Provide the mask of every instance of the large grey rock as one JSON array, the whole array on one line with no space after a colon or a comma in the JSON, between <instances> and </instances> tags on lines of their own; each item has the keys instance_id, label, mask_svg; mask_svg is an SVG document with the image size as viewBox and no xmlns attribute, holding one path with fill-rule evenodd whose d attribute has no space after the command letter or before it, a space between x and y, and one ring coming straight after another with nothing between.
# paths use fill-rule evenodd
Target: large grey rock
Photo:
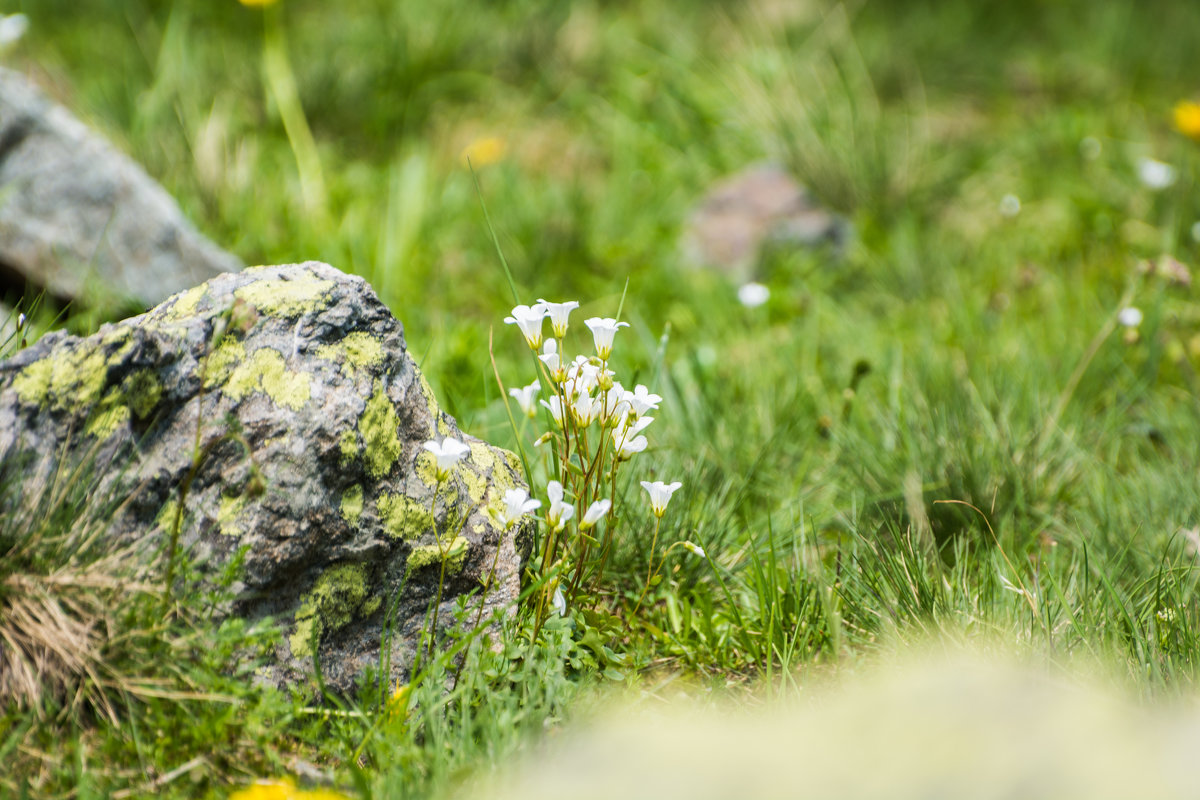
<instances>
[{"instance_id":1,"label":"large grey rock","mask_svg":"<svg viewBox=\"0 0 1200 800\"><path fill-rule=\"evenodd\" d=\"M147 307L222 272L240 270L241 262L200 235L183 215L175 201L135 163L53 101L20 74L0 68L0 263L20 273L27 282L58 297L76 299L90 292L101 292L121 300L131 299Z\"/></svg>"},{"instance_id":2,"label":"large grey rock","mask_svg":"<svg viewBox=\"0 0 1200 800\"><path fill-rule=\"evenodd\" d=\"M0 468L24 470L29 481L45 480L66 462L93 457L99 497L128 497L108 531L115 541L140 536L148 553L160 546L173 523L180 487L192 466L199 418L201 448L211 448L185 498L181 540L205 576L216 575L243 549L246 563L231 611L254 620L270 615L283 624L285 637L265 678L284 686L311 670L314 641L329 685L344 692L379 657L384 613L399 591L394 642L390 653L393 680L403 678L436 588L440 562L433 525L449 546L448 586L440 617L449 620L456 596L487 586L484 619L515 601L529 529L500 530L489 515L504 508L503 493L521 483L513 455L459 432L453 419L439 411L429 386L407 353L402 327L364 281L321 263L311 262L228 273L170 299L144 315L106 326L86 339L53 333L0 365ZM423 441L452 435L470 444L470 453L440 488ZM265 480L259 495L255 468ZM250 452L232 437L238 431Z\"/></svg>"},{"instance_id":3,"label":"large grey rock","mask_svg":"<svg viewBox=\"0 0 1200 800\"><path fill-rule=\"evenodd\" d=\"M845 220L821 207L806 189L779 166L772 164L758 164L747 168L720 181L711 188L690 215L682 239L685 260L692 265L717 269L742 282L752 278L764 245L769 242L796 247L810 247L825 243L841 244L849 231Z\"/></svg>"}]
</instances>

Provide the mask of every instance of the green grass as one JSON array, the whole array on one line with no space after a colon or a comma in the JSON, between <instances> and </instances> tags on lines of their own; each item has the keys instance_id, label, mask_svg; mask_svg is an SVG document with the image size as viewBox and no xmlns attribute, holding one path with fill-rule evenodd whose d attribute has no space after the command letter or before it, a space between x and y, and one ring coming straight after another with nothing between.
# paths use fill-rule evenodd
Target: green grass
<instances>
[{"instance_id":1,"label":"green grass","mask_svg":"<svg viewBox=\"0 0 1200 800\"><path fill-rule=\"evenodd\" d=\"M296 155L262 76L263 13L231 1L17 1L33 25L6 63L30 71L162 180L204 232L251 264L320 259L367 277L404 323L410 348L445 406L468 432L507 447L516 445L489 365L488 340L508 386L532 379L526 345L501 319L513 303L480 207L485 202L522 299L580 299L582 316L612 316L628 281L616 362L626 385L644 381L666 398L635 478L684 481L663 523L661 541L698 541L711 560L674 550L647 602L631 615L645 575L653 519L631 481L623 538L607 574L605 612L530 642L530 627L513 622L494 651L472 645L454 692L443 691L444 659L412 690L410 714L386 712L377 691L332 707L272 694L225 670L221 654L272 635L186 617L113 657L122 672L166 688L157 696L125 696L117 721L66 714L53 698L41 717L11 708L0 720L0 755L17 765L4 790L90 797L120 791L221 796L257 776L295 774L307 762L347 791L382 797L440 796L591 705L616 669L636 689L669 675L734 692L789 685L930 634L1005 642L1048 657L1094 656L1113 664L1145 695L1192 692L1199 674L1196 546L1188 534L1200 521L1199 306L1192 291L1138 270L1165 252L1190 265L1200 261L1190 228L1200 217L1200 146L1170 129L1170 107L1196 92L1192 54L1200 7L1178 2L909 2L824 4L782 19L776 3L455 3L448 0L359 0L339 5L283 0L277 10L325 185L322 208L305 205ZM726 281L681 265L677 236L691 204L716 177L765 157L783 161L857 231L845 254L772 252L759 267L772 298L762 309L743 309ZM502 136L506 157L477 171L481 196L458 154L472 139ZM1172 163L1179 180L1161 193L1139 185L1135 160L1145 155ZM1146 312L1137 340L1127 342L1114 317L1125 302ZM42 521L13 511L3 541L35 536ZM71 527L60 520L43 539L45 564L66 557L53 542ZM129 598L127 630L145 630L146 599ZM176 647L201 655L186 675L167 668ZM1019 196L1020 214L1002 217L1000 199Z\"/></svg>"}]
</instances>

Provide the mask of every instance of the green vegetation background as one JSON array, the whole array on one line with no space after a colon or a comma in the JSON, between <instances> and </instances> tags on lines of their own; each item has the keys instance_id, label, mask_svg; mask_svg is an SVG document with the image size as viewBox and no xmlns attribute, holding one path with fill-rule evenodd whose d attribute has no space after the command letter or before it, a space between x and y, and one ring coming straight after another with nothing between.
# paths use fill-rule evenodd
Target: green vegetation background
<instances>
[{"instance_id":1,"label":"green vegetation background","mask_svg":"<svg viewBox=\"0 0 1200 800\"><path fill-rule=\"evenodd\" d=\"M306 204L295 153L263 79L264 10L213 0L17 0L32 27L4 62L28 72L140 162L176 196L200 229L253 265L319 259L368 278L405 324L409 345L445 406L467 431L505 446L513 442L488 362L490 331L501 373L512 386L532 379L521 338L499 322L512 303L462 151L476 139L502 138L504 158L478 168L479 186L523 299L580 299L584 316L612 314L628 281L625 311L637 331L617 343L620 371L666 396L642 477L685 482L665 522L664 539L702 542L713 562L674 556L650 606L599 643L565 626L532 645L515 629L503 654L477 654L472 680L447 698L429 680L411 716L382 717L368 705L332 717L223 673L222 659L248 635L236 626L174 634L204 655L184 677L158 666L164 651L144 642L123 655L131 669L161 670L177 695L128 699L117 723L8 713L0 724L0 751L19 765L0 786L93 796L119 790L218 794L261 775L292 773L299 759L330 771L341 786L380 796L434 795L521 747L527 733L571 715L615 654L627 654L626 682L679 674L698 687L760 679L759 692L814 665L847 665L927 632L1004 640L1055 660L1080 652L1110 659L1144 692L1185 691L1196 681L1200 425L1200 309L1193 290L1138 271L1164 254L1195 264L1200 146L1171 128L1172 105L1200 91L1194 60L1197 3L1000 0L857 2L451 2L447 0L283 0L272 8L319 157L324 192ZM716 178L764 158L783 162L857 231L846 252L769 252L759 268L773 295L765 308L743 309L725 277L686 270L677 243L690 206ZM649 517L632 518L613 583L615 612L644 573ZM1178 180L1160 192L1139 184L1136 163L1144 156L1171 163ZM1146 313L1135 340L1115 325L1124 304ZM1021 198L1016 217L999 213L1004 194Z\"/></svg>"}]
</instances>

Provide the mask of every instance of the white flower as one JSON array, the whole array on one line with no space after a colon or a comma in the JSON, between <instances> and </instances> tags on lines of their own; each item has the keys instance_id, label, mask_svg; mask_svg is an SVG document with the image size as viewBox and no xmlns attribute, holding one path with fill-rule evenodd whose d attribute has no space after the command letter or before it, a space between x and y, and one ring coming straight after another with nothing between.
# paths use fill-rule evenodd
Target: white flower
<instances>
[{"instance_id":1,"label":"white flower","mask_svg":"<svg viewBox=\"0 0 1200 800\"><path fill-rule=\"evenodd\" d=\"M506 491L504 496L505 510L501 513L499 521L506 530L510 528L525 514L534 511L542 505L538 499L530 499L525 489L513 489Z\"/></svg>"},{"instance_id":2,"label":"white flower","mask_svg":"<svg viewBox=\"0 0 1200 800\"><path fill-rule=\"evenodd\" d=\"M552 326L555 337L561 338L565 336L568 325L568 317L571 311L579 307L579 303L575 301L569 301L558 303L553 303L540 298L539 303L543 305L551 318Z\"/></svg>"},{"instance_id":3,"label":"white flower","mask_svg":"<svg viewBox=\"0 0 1200 800\"><path fill-rule=\"evenodd\" d=\"M635 416L640 417L650 410L659 408L659 403L664 399L660 396L649 392L646 386L638 384L632 392L626 392L624 398L630 405Z\"/></svg>"},{"instance_id":4,"label":"white flower","mask_svg":"<svg viewBox=\"0 0 1200 800\"><path fill-rule=\"evenodd\" d=\"M426 441L423 445L425 449L434 455L436 460L436 474L439 481L445 481L449 476L450 471L456 463L464 458L471 451L469 446L451 437L446 437L440 444L435 440Z\"/></svg>"},{"instance_id":5,"label":"white flower","mask_svg":"<svg viewBox=\"0 0 1200 800\"><path fill-rule=\"evenodd\" d=\"M587 394L580 394L570 406L571 416L579 428L586 428L595 420L600 410L600 400Z\"/></svg>"},{"instance_id":6,"label":"white flower","mask_svg":"<svg viewBox=\"0 0 1200 800\"><path fill-rule=\"evenodd\" d=\"M547 485L547 494L550 501L550 505L546 515L546 523L556 532L562 529L565 524L574 514L574 507L569 504L563 502L563 488L560 482L551 480Z\"/></svg>"},{"instance_id":7,"label":"white flower","mask_svg":"<svg viewBox=\"0 0 1200 800\"><path fill-rule=\"evenodd\" d=\"M770 294L768 287L760 283L754 282L750 282L743 285L739 288L737 293L739 301L747 308L754 308L762 305L768 301Z\"/></svg>"},{"instance_id":8,"label":"white flower","mask_svg":"<svg viewBox=\"0 0 1200 800\"><path fill-rule=\"evenodd\" d=\"M701 558L707 558L706 554L702 547L689 541L685 541L681 543L683 547Z\"/></svg>"},{"instance_id":9,"label":"white flower","mask_svg":"<svg viewBox=\"0 0 1200 800\"><path fill-rule=\"evenodd\" d=\"M1176 169L1169 164L1146 157L1142 157L1137 163L1137 170L1139 179L1143 185L1152 190L1158 191L1170 187L1176 180Z\"/></svg>"},{"instance_id":10,"label":"white flower","mask_svg":"<svg viewBox=\"0 0 1200 800\"><path fill-rule=\"evenodd\" d=\"M567 611L567 606L565 598L559 585L556 584L551 603L552 607L560 616L565 616Z\"/></svg>"},{"instance_id":11,"label":"white flower","mask_svg":"<svg viewBox=\"0 0 1200 800\"><path fill-rule=\"evenodd\" d=\"M19 13L8 15L0 15L0 49L4 49L18 41L26 32L29 26L29 21L26 15Z\"/></svg>"},{"instance_id":12,"label":"white flower","mask_svg":"<svg viewBox=\"0 0 1200 800\"><path fill-rule=\"evenodd\" d=\"M560 428L563 426L563 410L561 401L558 396L553 396L546 400L539 401L542 406L548 409L555 424Z\"/></svg>"},{"instance_id":13,"label":"white flower","mask_svg":"<svg viewBox=\"0 0 1200 800\"><path fill-rule=\"evenodd\" d=\"M600 396L598 415L602 423L615 425L618 421L623 420L628 413L629 405L625 398L626 393L619 383L615 383Z\"/></svg>"},{"instance_id":14,"label":"white flower","mask_svg":"<svg viewBox=\"0 0 1200 800\"><path fill-rule=\"evenodd\" d=\"M594 317L584 321L592 333L597 354L601 360L607 361L611 354L615 334L620 327L629 327L629 322L619 322L612 318L602 318Z\"/></svg>"},{"instance_id":15,"label":"white flower","mask_svg":"<svg viewBox=\"0 0 1200 800\"><path fill-rule=\"evenodd\" d=\"M512 315L504 319L505 324L517 324L531 349L537 350L542 341L542 325L546 312L546 307L542 303L537 303L532 306L518 305L512 309Z\"/></svg>"},{"instance_id":16,"label":"white flower","mask_svg":"<svg viewBox=\"0 0 1200 800\"><path fill-rule=\"evenodd\" d=\"M1011 218L1017 216L1021 209L1021 204L1019 198L1015 195L1010 193L1003 196L999 204L999 210L1002 216Z\"/></svg>"},{"instance_id":17,"label":"white flower","mask_svg":"<svg viewBox=\"0 0 1200 800\"><path fill-rule=\"evenodd\" d=\"M615 437L618 433L625 438L631 438L637 435L643 431L656 419L648 416L639 418L633 421L626 420L624 424L613 433Z\"/></svg>"},{"instance_id":18,"label":"white flower","mask_svg":"<svg viewBox=\"0 0 1200 800\"><path fill-rule=\"evenodd\" d=\"M1143 313L1137 308L1132 306L1121 309L1118 315L1118 320L1123 327L1131 328L1135 328L1139 326L1143 320Z\"/></svg>"},{"instance_id":19,"label":"white flower","mask_svg":"<svg viewBox=\"0 0 1200 800\"><path fill-rule=\"evenodd\" d=\"M667 485L661 481L649 482L641 480L641 485L648 493L653 513L660 518L664 515L667 506L674 492L681 488L682 483L676 482Z\"/></svg>"},{"instance_id":20,"label":"white flower","mask_svg":"<svg viewBox=\"0 0 1200 800\"><path fill-rule=\"evenodd\" d=\"M572 397L577 394L588 394L599 386L599 379L600 367L589 362L586 357L578 356L567 370L567 380L565 388L568 397Z\"/></svg>"},{"instance_id":21,"label":"white flower","mask_svg":"<svg viewBox=\"0 0 1200 800\"><path fill-rule=\"evenodd\" d=\"M547 369L550 373L553 380L557 383L561 383L566 380L566 371L562 368L560 357L558 350L557 340L553 339L547 339L544 345L542 354L538 356Z\"/></svg>"},{"instance_id":22,"label":"white flower","mask_svg":"<svg viewBox=\"0 0 1200 800\"><path fill-rule=\"evenodd\" d=\"M637 436L630 438L622 437L618 439L617 433L614 429L613 436L618 458L622 460L628 460L634 455L643 451L648 447L648 439L644 436Z\"/></svg>"},{"instance_id":23,"label":"white flower","mask_svg":"<svg viewBox=\"0 0 1200 800\"><path fill-rule=\"evenodd\" d=\"M520 389L514 388L509 390L509 394L515 399L520 407L527 417L532 418L536 416L536 407L534 404L534 397L540 390L540 384L536 379L534 382Z\"/></svg>"},{"instance_id":24,"label":"white flower","mask_svg":"<svg viewBox=\"0 0 1200 800\"><path fill-rule=\"evenodd\" d=\"M612 504L610 499L602 499L593 502L589 507L579 524L580 530L587 530L591 528L607 514Z\"/></svg>"}]
</instances>

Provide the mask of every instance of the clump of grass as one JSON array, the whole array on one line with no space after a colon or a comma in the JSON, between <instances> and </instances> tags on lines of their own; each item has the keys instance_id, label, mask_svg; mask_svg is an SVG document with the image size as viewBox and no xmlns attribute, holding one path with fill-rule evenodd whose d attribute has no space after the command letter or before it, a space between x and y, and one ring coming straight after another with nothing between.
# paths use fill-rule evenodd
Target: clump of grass
<instances>
[{"instance_id":1,"label":"clump of grass","mask_svg":"<svg viewBox=\"0 0 1200 800\"><path fill-rule=\"evenodd\" d=\"M44 715L51 700L69 709L96 711L113 720L117 717L107 690L124 682L105 659L105 651L117 627L115 613L131 598L154 589L130 564L138 564L129 547L113 547L103 539L114 508L113 504L95 501L90 471L86 463L71 469L63 468L39 484L23 474L32 456L8 458L0 473L0 652L0 700Z\"/></svg>"}]
</instances>

